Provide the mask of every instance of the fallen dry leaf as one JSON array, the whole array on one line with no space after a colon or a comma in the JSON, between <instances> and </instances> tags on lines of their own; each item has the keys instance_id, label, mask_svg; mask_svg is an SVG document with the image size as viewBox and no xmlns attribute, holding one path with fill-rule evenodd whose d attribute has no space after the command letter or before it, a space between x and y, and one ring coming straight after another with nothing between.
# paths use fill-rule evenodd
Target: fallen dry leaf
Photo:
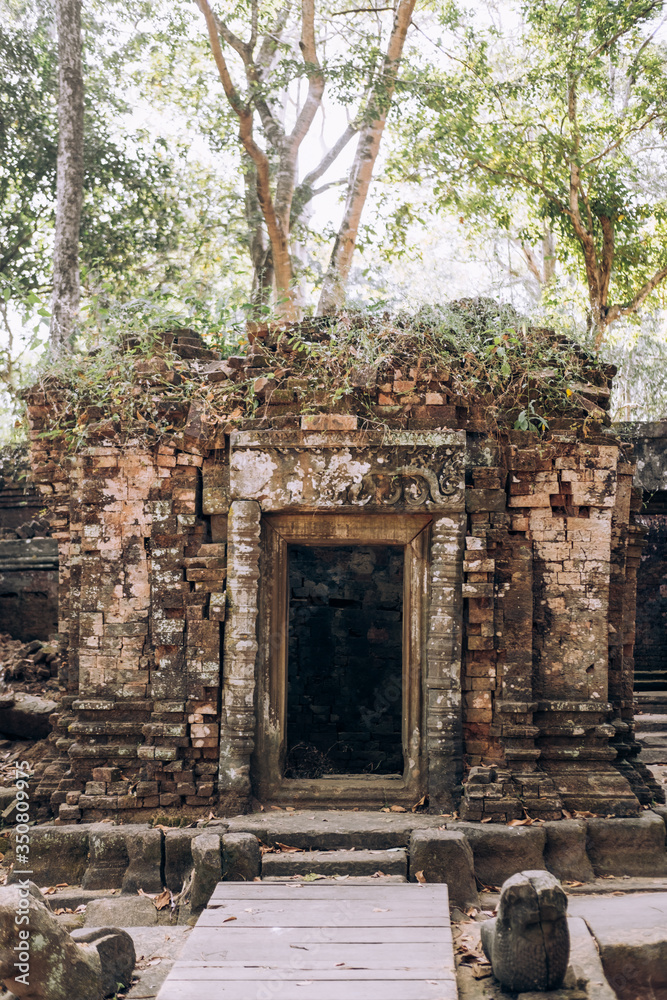
<instances>
[{"instance_id":1,"label":"fallen dry leaf","mask_svg":"<svg viewBox=\"0 0 667 1000\"><path fill-rule=\"evenodd\" d=\"M425 807L426 803L426 795L424 794L417 803L415 803L411 808L411 812L415 813L421 808Z\"/></svg>"},{"instance_id":2,"label":"fallen dry leaf","mask_svg":"<svg viewBox=\"0 0 667 1000\"><path fill-rule=\"evenodd\" d=\"M224 923L228 922L235 921L238 919L236 916L231 916L224 918L222 922Z\"/></svg>"},{"instance_id":3,"label":"fallen dry leaf","mask_svg":"<svg viewBox=\"0 0 667 1000\"><path fill-rule=\"evenodd\" d=\"M426 884L426 879L423 870L421 870L415 873L415 877L418 883L422 884Z\"/></svg>"},{"instance_id":4,"label":"fallen dry leaf","mask_svg":"<svg viewBox=\"0 0 667 1000\"><path fill-rule=\"evenodd\" d=\"M472 966L471 970L473 977L478 980L485 978L490 977L492 974L490 966L486 966L479 964Z\"/></svg>"},{"instance_id":5,"label":"fallen dry leaf","mask_svg":"<svg viewBox=\"0 0 667 1000\"><path fill-rule=\"evenodd\" d=\"M396 813L405 813L408 811L405 807L395 804L390 807L389 811Z\"/></svg>"},{"instance_id":6,"label":"fallen dry leaf","mask_svg":"<svg viewBox=\"0 0 667 1000\"><path fill-rule=\"evenodd\" d=\"M493 817L489 816L482 819L481 822L483 824L492 822Z\"/></svg>"},{"instance_id":7,"label":"fallen dry leaf","mask_svg":"<svg viewBox=\"0 0 667 1000\"><path fill-rule=\"evenodd\" d=\"M276 841L276 846L280 852L286 853L290 853L299 852L300 848L288 845Z\"/></svg>"},{"instance_id":8,"label":"fallen dry leaf","mask_svg":"<svg viewBox=\"0 0 667 1000\"><path fill-rule=\"evenodd\" d=\"M163 910L171 904L172 895L169 889L165 888L162 893L161 893L153 899L153 904L157 910Z\"/></svg>"},{"instance_id":9,"label":"fallen dry leaf","mask_svg":"<svg viewBox=\"0 0 667 1000\"><path fill-rule=\"evenodd\" d=\"M389 912L389 908L377 908L377 907L373 909L373 912L379 913L380 912Z\"/></svg>"},{"instance_id":10,"label":"fallen dry leaf","mask_svg":"<svg viewBox=\"0 0 667 1000\"><path fill-rule=\"evenodd\" d=\"M569 881L565 880L562 884L567 886L574 887L578 887L584 885L584 883L580 881Z\"/></svg>"}]
</instances>

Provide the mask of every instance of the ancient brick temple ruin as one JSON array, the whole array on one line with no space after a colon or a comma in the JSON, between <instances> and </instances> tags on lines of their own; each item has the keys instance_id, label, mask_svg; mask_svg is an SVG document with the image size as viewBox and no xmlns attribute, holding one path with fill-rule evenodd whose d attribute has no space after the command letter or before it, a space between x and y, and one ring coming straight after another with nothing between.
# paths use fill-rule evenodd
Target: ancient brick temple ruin
<instances>
[{"instance_id":1,"label":"ancient brick temple ruin","mask_svg":"<svg viewBox=\"0 0 667 1000\"><path fill-rule=\"evenodd\" d=\"M421 806L471 819L560 818L566 809L629 817L660 794L648 770L638 763L632 713L635 588L643 531L633 523L632 451L603 426L611 371L591 362L585 379L566 394L567 412L550 421L548 431L507 429L491 397L462 395L452 363L432 355L416 335L399 331L374 363L352 364L345 394L324 383L327 372L326 329L307 324L294 331L258 331L246 354L221 360L188 331L174 333L151 355L136 355L136 398L151 399L170 427L155 441L142 429L151 419L138 403L131 425L93 405L74 419L88 431L79 442L42 434L63 420L67 394L57 379L47 380L28 394L34 480L47 505L60 550L59 634L67 659L62 706L53 735L54 757L36 792L66 822L113 816L128 822L161 812L243 811L253 803L316 807ZM200 387L199 395L175 397L184 383Z\"/></svg>"}]
</instances>

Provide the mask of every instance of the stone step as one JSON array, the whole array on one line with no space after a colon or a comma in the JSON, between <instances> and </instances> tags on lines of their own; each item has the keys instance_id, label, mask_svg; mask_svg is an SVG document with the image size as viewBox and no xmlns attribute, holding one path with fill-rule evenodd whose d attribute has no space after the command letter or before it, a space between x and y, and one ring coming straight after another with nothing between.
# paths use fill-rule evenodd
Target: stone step
<instances>
[{"instance_id":1,"label":"stone step","mask_svg":"<svg viewBox=\"0 0 667 1000\"><path fill-rule=\"evenodd\" d=\"M411 832L418 829L442 827L444 821L442 816L432 816L421 814L372 811L332 811L296 810L292 812L278 810L265 813L233 817L228 821L228 833L249 832L257 836L261 843L272 847L287 845L303 851L318 850L322 851L358 849L363 850L386 850L397 847L407 847Z\"/></svg>"},{"instance_id":2,"label":"stone step","mask_svg":"<svg viewBox=\"0 0 667 1000\"><path fill-rule=\"evenodd\" d=\"M635 716L635 729L637 738L641 738L645 734L652 733L667 734L667 714L653 714L647 713Z\"/></svg>"},{"instance_id":3,"label":"stone step","mask_svg":"<svg viewBox=\"0 0 667 1000\"><path fill-rule=\"evenodd\" d=\"M634 695L634 699L637 711L641 712L652 713L667 714L667 692L655 689L650 690L640 691L635 691Z\"/></svg>"},{"instance_id":4,"label":"stone step","mask_svg":"<svg viewBox=\"0 0 667 1000\"><path fill-rule=\"evenodd\" d=\"M663 730L664 731L645 732L636 734L638 741L645 747L650 748L667 747L667 731Z\"/></svg>"},{"instance_id":5,"label":"stone step","mask_svg":"<svg viewBox=\"0 0 667 1000\"><path fill-rule=\"evenodd\" d=\"M388 850L348 850L265 853L262 858L262 876L289 876L315 874L331 876L374 876L378 871L385 875L394 875L407 876L408 864L407 852L400 847Z\"/></svg>"},{"instance_id":6,"label":"stone step","mask_svg":"<svg viewBox=\"0 0 667 1000\"><path fill-rule=\"evenodd\" d=\"M373 876L345 876L320 876L315 880L308 882L301 880L294 876L271 876L261 879L262 882L279 884L300 885L335 883L347 886L374 884L380 887L389 884L407 883L407 878L401 875Z\"/></svg>"}]
</instances>

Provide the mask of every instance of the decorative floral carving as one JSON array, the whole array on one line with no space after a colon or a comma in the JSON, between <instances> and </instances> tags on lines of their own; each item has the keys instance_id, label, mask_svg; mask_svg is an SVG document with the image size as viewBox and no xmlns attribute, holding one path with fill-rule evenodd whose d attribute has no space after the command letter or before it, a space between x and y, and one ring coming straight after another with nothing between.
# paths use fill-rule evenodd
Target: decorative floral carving
<instances>
[{"instance_id":1,"label":"decorative floral carving","mask_svg":"<svg viewBox=\"0 0 667 1000\"><path fill-rule=\"evenodd\" d=\"M366 474L361 481L350 486L348 490L348 502L358 505L377 504L384 506L393 506L404 504L409 507L422 507L430 502L439 506L446 506L460 493L462 470L456 456L452 456L442 467L439 473L427 467L412 465L401 466L390 471L373 471Z\"/></svg>"}]
</instances>

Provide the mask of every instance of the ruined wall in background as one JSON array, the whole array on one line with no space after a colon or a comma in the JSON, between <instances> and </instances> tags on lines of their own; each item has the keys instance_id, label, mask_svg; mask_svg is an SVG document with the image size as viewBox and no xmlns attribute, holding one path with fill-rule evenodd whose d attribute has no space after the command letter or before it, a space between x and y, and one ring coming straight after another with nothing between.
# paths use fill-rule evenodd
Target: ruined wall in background
<instances>
[{"instance_id":1,"label":"ruined wall in background","mask_svg":"<svg viewBox=\"0 0 667 1000\"><path fill-rule=\"evenodd\" d=\"M629 422L616 425L618 431L632 443L636 461L635 484L642 494L635 519L646 535L637 572L637 616L634 658L635 662L635 689L636 693L667 691L667 421L651 422Z\"/></svg>"},{"instance_id":2,"label":"ruined wall in background","mask_svg":"<svg viewBox=\"0 0 667 1000\"><path fill-rule=\"evenodd\" d=\"M45 640L57 630L58 602L58 546L56 541L48 537L50 523L44 518L41 499L30 480L30 462L28 446L8 446L0 450L0 633L8 633L12 638L28 641L35 639Z\"/></svg>"},{"instance_id":3,"label":"ruined wall in background","mask_svg":"<svg viewBox=\"0 0 667 1000\"><path fill-rule=\"evenodd\" d=\"M640 691L667 691L667 513L642 513L637 515L637 521L646 531L646 544L642 553L642 560L638 576L637 599L637 631L635 643L635 690Z\"/></svg>"}]
</instances>

